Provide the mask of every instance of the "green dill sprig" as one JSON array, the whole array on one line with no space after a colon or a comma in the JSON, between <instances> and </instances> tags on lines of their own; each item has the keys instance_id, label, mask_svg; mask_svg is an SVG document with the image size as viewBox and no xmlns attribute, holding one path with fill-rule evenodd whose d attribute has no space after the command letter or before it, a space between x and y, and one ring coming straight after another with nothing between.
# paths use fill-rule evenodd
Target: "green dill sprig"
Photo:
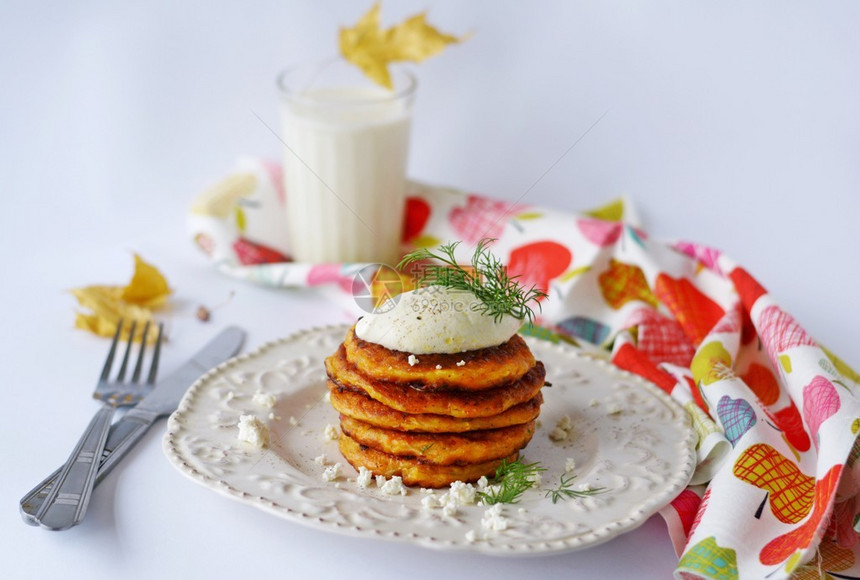
<instances>
[{"instance_id":1,"label":"green dill sprig","mask_svg":"<svg viewBox=\"0 0 860 580\"><path fill-rule=\"evenodd\" d=\"M540 299L549 296L542 290L538 289L533 285L527 289L517 281L518 276L508 276L506 267L501 260L488 251L488 247L495 239L485 238L478 242L471 259L471 268L460 266L455 257L455 251L460 242L453 242L440 246L438 253L425 248L416 250L404 256L396 268L400 270L415 262L423 260L438 260L442 265L431 264L424 266L417 286L439 285L458 290L468 291L475 295L481 303L479 309L482 314L492 316L495 322L500 322L505 315L532 323L535 316L530 303L535 302L540 310Z\"/></svg>"},{"instance_id":2,"label":"green dill sprig","mask_svg":"<svg viewBox=\"0 0 860 580\"><path fill-rule=\"evenodd\" d=\"M483 504L492 505L500 503L509 504L517 503L525 491L535 486L537 477L542 472L546 471L546 468L540 466L539 462L525 464L519 459L512 462L502 461L497 468L491 484L485 491L478 491L477 495Z\"/></svg>"},{"instance_id":3,"label":"green dill sprig","mask_svg":"<svg viewBox=\"0 0 860 580\"><path fill-rule=\"evenodd\" d=\"M559 487L551 489L546 491L545 497L551 497L553 505L560 500L563 501L570 498L581 498L596 495L608 491L604 488L596 488L581 490L576 490L572 488L573 481L577 478L572 474L562 474L560 480Z\"/></svg>"}]
</instances>

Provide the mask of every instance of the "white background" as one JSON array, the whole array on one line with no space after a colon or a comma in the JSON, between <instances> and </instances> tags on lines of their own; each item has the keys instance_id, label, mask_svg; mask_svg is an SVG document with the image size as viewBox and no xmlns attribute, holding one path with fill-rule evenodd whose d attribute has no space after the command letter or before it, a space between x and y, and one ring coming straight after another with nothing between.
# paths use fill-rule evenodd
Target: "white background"
<instances>
[{"instance_id":1,"label":"white background","mask_svg":"<svg viewBox=\"0 0 860 580\"><path fill-rule=\"evenodd\" d=\"M0 8L0 179L3 283L0 287L3 460L0 560L3 577L234 577L240 574L363 578L498 577L668 577L676 561L660 518L601 547L569 555L513 560L434 553L406 546L348 539L313 531L224 499L184 479L161 454L162 421L97 491L85 523L69 532L51 533L22 525L15 510L20 496L61 462L97 405L88 397L107 344L71 328L75 304L65 289L92 283L125 283L134 250L162 268L176 291L162 369L173 369L220 326L236 322L249 330L249 347L311 325L344 321L344 315L311 290L274 291L228 280L215 273L185 238L184 217L193 196L228 172L242 153L280 158L279 144L254 114L277 127L276 73L287 65L335 56L337 26L354 23L370 4L366 2L82 2L4 2ZM429 7L431 21L447 32L473 34L469 41L413 68L420 82L410 157L411 177L515 200L573 210L596 206L620 194L631 196L652 236L695 240L722 249L754 274L811 333L854 365L860 364L857 296L860 274L855 230L860 212L860 4L852 2L421 2L389 0L383 7L384 25ZM222 303L232 289L236 296L205 326L192 316L197 305ZM569 154L562 156L604 112L605 116Z\"/></svg>"}]
</instances>

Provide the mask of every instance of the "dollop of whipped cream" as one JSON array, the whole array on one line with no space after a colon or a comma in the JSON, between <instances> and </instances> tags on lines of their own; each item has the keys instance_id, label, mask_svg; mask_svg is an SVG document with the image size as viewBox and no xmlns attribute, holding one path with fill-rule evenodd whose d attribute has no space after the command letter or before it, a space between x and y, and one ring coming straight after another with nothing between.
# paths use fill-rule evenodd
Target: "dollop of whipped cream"
<instances>
[{"instance_id":1,"label":"dollop of whipped cream","mask_svg":"<svg viewBox=\"0 0 860 580\"><path fill-rule=\"evenodd\" d=\"M388 349L417 354L455 353L495 346L506 343L517 331L524 322L507 314L497 323L493 316L480 313L481 301L470 292L441 286L427 286L396 296L396 305L390 309L380 308L378 312L366 315L357 322L355 332L360 339L382 345Z\"/></svg>"}]
</instances>

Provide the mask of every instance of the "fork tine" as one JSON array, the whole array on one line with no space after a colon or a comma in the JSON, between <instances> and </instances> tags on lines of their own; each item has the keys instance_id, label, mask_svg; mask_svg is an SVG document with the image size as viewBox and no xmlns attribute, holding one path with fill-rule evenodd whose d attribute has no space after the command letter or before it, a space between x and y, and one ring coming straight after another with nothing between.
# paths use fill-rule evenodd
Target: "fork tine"
<instances>
[{"instance_id":1,"label":"fork tine","mask_svg":"<svg viewBox=\"0 0 860 580\"><path fill-rule=\"evenodd\" d=\"M108 356L100 376L100 381L104 381L108 380L109 375L113 362L116 349L123 325L123 319L120 319L117 325L117 327L109 352Z\"/></svg>"},{"instance_id":2,"label":"fork tine","mask_svg":"<svg viewBox=\"0 0 860 580\"><path fill-rule=\"evenodd\" d=\"M158 328L158 332L155 345L149 374L146 382L151 385L155 383L156 379L162 338L163 330L163 323L159 323Z\"/></svg>"},{"instance_id":3,"label":"fork tine","mask_svg":"<svg viewBox=\"0 0 860 580\"><path fill-rule=\"evenodd\" d=\"M141 343L134 371L132 377L132 382L137 383L140 377L142 369L142 365L146 348L146 341L150 325L150 321L147 321L142 334Z\"/></svg>"},{"instance_id":4,"label":"fork tine","mask_svg":"<svg viewBox=\"0 0 860 580\"><path fill-rule=\"evenodd\" d=\"M116 381L123 381L126 373L130 352L132 348L133 340L136 328L137 321L133 319L129 332L129 336L119 372Z\"/></svg>"}]
</instances>

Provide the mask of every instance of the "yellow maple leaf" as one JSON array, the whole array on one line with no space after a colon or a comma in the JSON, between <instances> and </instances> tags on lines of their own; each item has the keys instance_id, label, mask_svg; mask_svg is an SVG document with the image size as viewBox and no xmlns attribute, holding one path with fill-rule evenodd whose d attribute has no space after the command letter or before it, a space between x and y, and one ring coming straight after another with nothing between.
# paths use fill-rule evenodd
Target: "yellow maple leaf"
<instances>
[{"instance_id":1,"label":"yellow maple leaf","mask_svg":"<svg viewBox=\"0 0 860 580\"><path fill-rule=\"evenodd\" d=\"M399 61L419 62L442 51L449 44L460 42L459 38L441 32L426 22L426 13L421 13L385 30L380 29L380 4L376 3L352 28L341 28L340 33L340 50L345 59L358 67L372 80L389 89L394 89L388 69L388 63Z\"/></svg>"},{"instance_id":2,"label":"yellow maple leaf","mask_svg":"<svg viewBox=\"0 0 860 580\"><path fill-rule=\"evenodd\" d=\"M134 340L141 340L145 323L153 320L151 309L163 305L171 291L166 280L158 270L135 254L135 270L131 281L125 286L93 285L71 290L78 301L80 307L90 312L77 312L75 326L101 336L113 337L120 319L124 320L123 339L127 339L133 321L137 322ZM156 333L150 332L147 340L154 340Z\"/></svg>"},{"instance_id":3,"label":"yellow maple leaf","mask_svg":"<svg viewBox=\"0 0 860 580\"><path fill-rule=\"evenodd\" d=\"M132 279L128 285L123 288L120 297L123 301L148 308L153 308L163 305L171 291L166 280L157 268L141 259L139 255L135 254L135 270Z\"/></svg>"}]
</instances>

